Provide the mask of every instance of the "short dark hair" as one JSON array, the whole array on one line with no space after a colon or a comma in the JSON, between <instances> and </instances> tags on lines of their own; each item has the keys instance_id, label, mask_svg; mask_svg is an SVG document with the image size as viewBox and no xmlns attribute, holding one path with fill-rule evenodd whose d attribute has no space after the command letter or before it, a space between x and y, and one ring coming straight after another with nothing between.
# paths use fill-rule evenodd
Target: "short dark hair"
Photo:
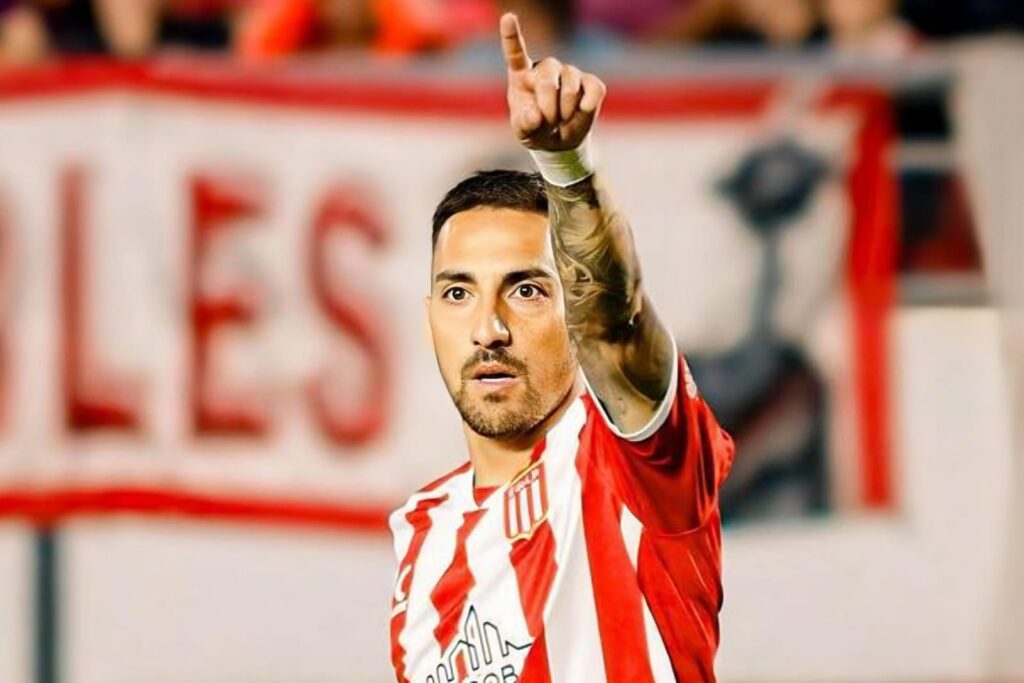
<instances>
[{"instance_id":1,"label":"short dark hair","mask_svg":"<svg viewBox=\"0 0 1024 683\"><path fill-rule=\"evenodd\" d=\"M449 190L435 210L432 221L432 247L435 246L440 231L450 217L458 213L479 207L503 208L548 214L548 201L544 183L539 173L529 173L511 170L489 170L477 172L465 179Z\"/></svg>"}]
</instances>

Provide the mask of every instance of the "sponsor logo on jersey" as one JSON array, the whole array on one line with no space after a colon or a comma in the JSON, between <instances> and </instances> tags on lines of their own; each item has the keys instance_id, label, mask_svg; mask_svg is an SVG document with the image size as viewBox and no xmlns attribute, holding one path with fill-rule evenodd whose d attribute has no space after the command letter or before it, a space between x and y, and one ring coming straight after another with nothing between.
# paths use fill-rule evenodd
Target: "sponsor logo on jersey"
<instances>
[{"instance_id":1,"label":"sponsor logo on jersey","mask_svg":"<svg viewBox=\"0 0 1024 683\"><path fill-rule=\"evenodd\" d=\"M451 645L433 672L427 675L425 683L515 683L519 680L526 655L532 643L516 645L505 639L497 626L489 621L481 621L475 608L470 606L458 639Z\"/></svg>"}]
</instances>

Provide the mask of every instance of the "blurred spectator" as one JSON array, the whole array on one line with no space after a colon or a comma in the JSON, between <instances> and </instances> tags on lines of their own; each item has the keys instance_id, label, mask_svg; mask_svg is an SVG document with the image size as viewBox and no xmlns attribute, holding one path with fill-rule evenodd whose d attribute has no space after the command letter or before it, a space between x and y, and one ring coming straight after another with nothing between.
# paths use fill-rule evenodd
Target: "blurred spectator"
<instances>
[{"instance_id":1,"label":"blurred spectator","mask_svg":"<svg viewBox=\"0 0 1024 683\"><path fill-rule=\"evenodd\" d=\"M10 2L0 4L0 65L23 65L37 62L44 58L49 49L49 42L44 22L38 13L31 8L15 5Z\"/></svg>"},{"instance_id":2,"label":"blurred spectator","mask_svg":"<svg viewBox=\"0 0 1024 683\"><path fill-rule=\"evenodd\" d=\"M720 16L726 21L725 25L714 31L705 40L719 45L762 46L777 48L800 48L820 42L822 35L815 3L810 0L725 0L726 7Z\"/></svg>"},{"instance_id":3,"label":"blurred spectator","mask_svg":"<svg viewBox=\"0 0 1024 683\"><path fill-rule=\"evenodd\" d=\"M161 0L93 0L94 22L99 26L99 32L108 51L120 57L140 57L149 54L156 43L160 20ZM89 3L76 3L86 7Z\"/></svg>"},{"instance_id":4,"label":"blurred spectator","mask_svg":"<svg viewBox=\"0 0 1024 683\"><path fill-rule=\"evenodd\" d=\"M246 10L239 24L235 43L240 53L252 62L296 53L358 48L371 48L381 55L404 55L442 50L466 42L483 33L492 34L497 19L493 0L264 0Z\"/></svg>"},{"instance_id":5,"label":"blurred spectator","mask_svg":"<svg viewBox=\"0 0 1024 683\"><path fill-rule=\"evenodd\" d=\"M531 57L539 59L549 56L587 64L592 67L603 68L616 61L628 47L628 43L611 31L589 26L581 26L577 21L577 0L498 0L499 12L511 11L516 13L524 33L529 39ZM495 20L478 39L466 45L458 52L461 59L478 67L499 68L505 62L500 49L494 38L496 27Z\"/></svg>"},{"instance_id":6,"label":"blurred spectator","mask_svg":"<svg viewBox=\"0 0 1024 683\"><path fill-rule=\"evenodd\" d=\"M27 15L31 13L45 28L46 48L40 57L53 53L80 55L81 54L98 54L106 52L106 43L103 38L90 0L21 0L15 3L20 11Z\"/></svg>"},{"instance_id":7,"label":"blurred spectator","mask_svg":"<svg viewBox=\"0 0 1024 683\"><path fill-rule=\"evenodd\" d=\"M943 0L939 3L934 0L903 0L900 9L902 16L924 36L935 38L948 38L1004 30L1024 31L1024 2L1020 0Z\"/></svg>"},{"instance_id":8,"label":"blurred spectator","mask_svg":"<svg viewBox=\"0 0 1024 683\"><path fill-rule=\"evenodd\" d=\"M162 0L162 11L158 13L159 29L157 35L157 41L160 46L174 46L192 49L213 50L226 49L230 44L230 24L232 16L239 12L239 8L248 4L253 0Z\"/></svg>"},{"instance_id":9,"label":"blurred spectator","mask_svg":"<svg viewBox=\"0 0 1024 683\"><path fill-rule=\"evenodd\" d=\"M647 32L645 38L658 44L679 44L702 42L717 46L732 47L755 47L800 48L820 43L822 35L816 3L811 0L694 0L678 4L662 21Z\"/></svg>"},{"instance_id":10,"label":"blurred spectator","mask_svg":"<svg viewBox=\"0 0 1024 683\"><path fill-rule=\"evenodd\" d=\"M6 0L0 7L0 58L8 62L26 64L39 61L51 55L99 55L108 54L124 58L146 57L159 45L177 45L193 48L224 48L228 43L227 16L242 0Z\"/></svg>"},{"instance_id":11,"label":"blurred spectator","mask_svg":"<svg viewBox=\"0 0 1024 683\"><path fill-rule=\"evenodd\" d=\"M239 53L249 61L260 61L292 54L330 49L365 48L372 44L377 28L372 0L267 0L251 6L243 12L236 28L235 46Z\"/></svg>"},{"instance_id":12,"label":"blurred spectator","mask_svg":"<svg viewBox=\"0 0 1024 683\"><path fill-rule=\"evenodd\" d=\"M668 45L694 42L705 39L732 22L735 16L735 3L730 0L692 0L676 7L669 15L646 31L643 38L651 43Z\"/></svg>"},{"instance_id":13,"label":"blurred spectator","mask_svg":"<svg viewBox=\"0 0 1024 683\"><path fill-rule=\"evenodd\" d=\"M694 5L699 4L699 0L574 0L576 24L583 29L609 32L618 37L626 37L642 39L676 17L689 15Z\"/></svg>"},{"instance_id":14,"label":"blurred spectator","mask_svg":"<svg viewBox=\"0 0 1024 683\"><path fill-rule=\"evenodd\" d=\"M903 56L912 50L917 41L914 31L897 15L897 0L823 0L822 11L830 45L842 54L860 57L874 57L893 58Z\"/></svg>"}]
</instances>

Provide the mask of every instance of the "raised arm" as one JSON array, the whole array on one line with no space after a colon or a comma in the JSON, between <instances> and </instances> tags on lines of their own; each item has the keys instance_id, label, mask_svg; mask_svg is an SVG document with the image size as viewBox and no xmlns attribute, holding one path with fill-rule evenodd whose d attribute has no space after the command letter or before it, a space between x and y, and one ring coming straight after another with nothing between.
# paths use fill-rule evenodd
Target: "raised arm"
<instances>
[{"instance_id":1,"label":"raised arm","mask_svg":"<svg viewBox=\"0 0 1024 683\"><path fill-rule=\"evenodd\" d=\"M589 134L605 96L605 85L595 76L549 57L535 64L530 61L516 17L508 13L501 18L501 36L508 72L508 96L511 125L521 143L531 151L547 182L553 246L565 295L567 322L586 379L617 427L627 434L641 429L650 421L669 388L671 374L677 362L673 342L646 295L628 221L614 207L599 175L595 175L587 149Z\"/></svg>"}]
</instances>

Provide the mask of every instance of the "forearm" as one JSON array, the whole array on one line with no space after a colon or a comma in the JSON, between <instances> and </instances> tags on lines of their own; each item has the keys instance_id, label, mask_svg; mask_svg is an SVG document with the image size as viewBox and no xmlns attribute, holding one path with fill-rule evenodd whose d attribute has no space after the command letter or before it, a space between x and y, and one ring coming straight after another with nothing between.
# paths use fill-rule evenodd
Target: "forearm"
<instances>
[{"instance_id":1,"label":"forearm","mask_svg":"<svg viewBox=\"0 0 1024 683\"><path fill-rule=\"evenodd\" d=\"M657 402L664 396L674 360L671 340L645 293L639 263L628 221L615 207L601 177L593 175L568 187L547 186L554 253L564 291L567 325L578 351L581 364L590 382L602 397L627 391ZM615 417L614 406L609 407Z\"/></svg>"},{"instance_id":2,"label":"forearm","mask_svg":"<svg viewBox=\"0 0 1024 683\"><path fill-rule=\"evenodd\" d=\"M640 279L639 265L633 250L629 226L613 207L599 180L592 176L568 187L547 186L554 253L564 290L567 322L570 331L578 342L620 342L631 336L630 321L639 309Z\"/></svg>"}]
</instances>

